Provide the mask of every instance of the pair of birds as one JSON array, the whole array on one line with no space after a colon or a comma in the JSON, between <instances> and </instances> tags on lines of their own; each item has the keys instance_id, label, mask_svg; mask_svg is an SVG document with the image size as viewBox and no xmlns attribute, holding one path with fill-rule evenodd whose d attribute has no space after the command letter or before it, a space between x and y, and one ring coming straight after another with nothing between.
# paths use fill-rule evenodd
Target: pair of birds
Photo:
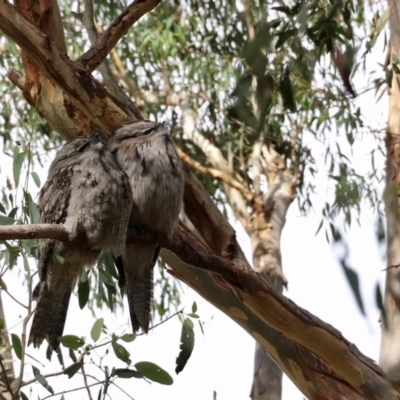
<instances>
[{"instance_id":1,"label":"pair of birds","mask_svg":"<svg viewBox=\"0 0 400 400\"><path fill-rule=\"evenodd\" d=\"M93 137L79 137L63 146L50 166L48 178L39 195L40 223L63 224L68 229L71 240L84 236L86 240L86 246L78 246L53 240L39 240L39 282L33 292L33 298L38 300L28 342L38 348L48 334L50 354L59 347L58 337L62 336L71 293L85 266L93 266L102 251L109 251L114 257L119 274L119 285L126 288L132 326L134 331L141 329L147 333L149 326L149 317L153 294L153 269L160 249L157 243L143 245L139 243L126 244L127 228L134 228L170 237L176 228L183 201L184 178L182 168L167 126L149 121L139 121L120 127L106 144Z\"/></svg>"}]
</instances>

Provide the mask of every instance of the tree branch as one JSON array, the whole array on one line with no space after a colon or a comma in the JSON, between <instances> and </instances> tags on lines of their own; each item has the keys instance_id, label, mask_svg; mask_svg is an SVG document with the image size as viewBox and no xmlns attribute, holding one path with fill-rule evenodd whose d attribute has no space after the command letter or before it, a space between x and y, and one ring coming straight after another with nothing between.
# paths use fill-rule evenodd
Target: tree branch
<instances>
[{"instance_id":1,"label":"tree branch","mask_svg":"<svg viewBox=\"0 0 400 400\"><path fill-rule=\"evenodd\" d=\"M117 81L111 71L110 66L106 58L105 58L101 64L99 65L98 69L102 76L105 84L108 89L117 98L127 106L132 114L139 119L139 120L143 118L141 114L135 105L128 96L125 92L119 85ZM99 37L94 20L93 5L93 0L84 0L84 8L85 10L83 16L82 21L87 31L89 39L92 45L95 44Z\"/></svg>"},{"instance_id":2,"label":"tree branch","mask_svg":"<svg viewBox=\"0 0 400 400\"><path fill-rule=\"evenodd\" d=\"M177 152L181 160L187 165L195 169L201 173L210 176L219 180L239 191L247 201L251 202L253 200L253 196L251 192L245 187L240 183L222 171L214 168L209 168L204 166L200 163L195 160L188 155L182 150L177 146Z\"/></svg>"},{"instance_id":3,"label":"tree branch","mask_svg":"<svg viewBox=\"0 0 400 400\"><path fill-rule=\"evenodd\" d=\"M187 103L181 103L182 117L182 125L184 134L203 151L208 160L214 168L217 168L226 174L239 181L240 181L239 177L230 170L228 161L226 160L221 151L199 132L195 129L196 122L193 111ZM224 187L224 191L231 206L236 216L246 230L247 231L249 229L250 219L246 204L242 195L238 190L225 184Z\"/></svg>"},{"instance_id":4,"label":"tree branch","mask_svg":"<svg viewBox=\"0 0 400 400\"><path fill-rule=\"evenodd\" d=\"M87 66L90 71L94 70L100 65L115 46L122 36L126 34L130 27L144 15L157 6L162 0L136 0L128 6L113 22L107 30L99 37L94 45L84 54L80 57L79 61Z\"/></svg>"},{"instance_id":5,"label":"tree branch","mask_svg":"<svg viewBox=\"0 0 400 400\"><path fill-rule=\"evenodd\" d=\"M83 65L73 62L64 54L59 52L57 48L43 32L21 15L16 8L5 0L0 0L0 29L25 51L31 58L47 75L55 85L59 85L85 114L92 118L95 124L106 132L111 132L128 120L128 112L124 104L113 96L97 81L92 77L90 73Z\"/></svg>"}]
</instances>

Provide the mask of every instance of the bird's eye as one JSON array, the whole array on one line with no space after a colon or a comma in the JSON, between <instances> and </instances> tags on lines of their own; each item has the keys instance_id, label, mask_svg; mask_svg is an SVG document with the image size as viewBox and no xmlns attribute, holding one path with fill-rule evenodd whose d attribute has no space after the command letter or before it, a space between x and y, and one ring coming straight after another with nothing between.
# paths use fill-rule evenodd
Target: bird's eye
<instances>
[{"instance_id":1,"label":"bird's eye","mask_svg":"<svg viewBox=\"0 0 400 400\"><path fill-rule=\"evenodd\" d=\"M89 147L90 143L90 142L86 140L78 147L77 151L82 153Z\"/></svg>"}]
</instances>

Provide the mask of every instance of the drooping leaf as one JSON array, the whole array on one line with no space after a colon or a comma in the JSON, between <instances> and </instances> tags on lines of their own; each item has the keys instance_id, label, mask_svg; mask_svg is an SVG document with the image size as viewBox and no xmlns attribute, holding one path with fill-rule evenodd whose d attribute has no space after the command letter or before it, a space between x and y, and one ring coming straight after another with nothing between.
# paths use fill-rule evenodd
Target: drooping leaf
<instances>
[{"instance_id":1,"label":"drooping leaf","mask_svg":"<svg viewBox=\"0 0 400 400\"><path fill-rule=\"evenodd\" d=\"M42 374L41 376L40 370L36 367L32 365L33 374L39 383L52 394L54 395L54 391L50 385L48 383L46 379Z\"/></svg>"},{"instance_id":2,"label":"drooping leaf","mask_svg":"<svg viewBox=\"0 0 400 400\"><path fill-rule=\"evenodd\" d=\"M123 361L127 364L129 365L131 364L130 355L129 351L115 340L113 340L112 343L112 347L117 358L118 358Z\"/></svg>"},{"instance_id":3,"label":"drooping leaf","mask_svg":"<svg viewBox=\"0 0 400 400\"><path fill-rule=\"evenodd\" d=\"M40 219L39 209L38 208L37 204L31 201L29 204L29 212L30 222L33 224L39 223Z\"/></svg>"},{"instance_id":4,"label":"drooping leaf","mask_svg":"<svg viewBox=\"0 0 400 400\"><path fill-rule=\"evenodd\" d=\"M289 67L287 66L284 71L282 75L281 79L279 83L279 89L283 102L283 104L284 108L290 110L291 112L295 112L297 108L292 84L289 71Z\"/></svg>"},{"instance_id":5,"label":"drooping leaf","mask_svg":"<svg viewBox=\"0 0 400 400\"><path fill-rule=\"evenodd\" d=\"M162 384L166 385L170 385L173 383L173 379L167 372L157 365L151 362L142 361L144 362L139 362L134 365L138 372L140 372L143 376L152 381Z\"/></svg>"},{"instance_id":6,"label":"drooping leaf","mask_svg":"<svg viewBox=\"0 0 400 400\"><path fill-rule=\"evenodd\" d=\"M14 334L11 334L11 338L14 351L19 360L21 360L22 356L22 346L21 341L18 335Z\"/></svg>"},{"instance_id":7,"label":"drooping leaf","mask_svg":"<svg viewBox=\"0 0 400 400\"><path fill-rule=\"evenodd\" d=\"M23 400L29 400L29 399L24 392L20 391L19 395L20 393L20 398Z\"/></svg>"},{"instance_id":8,"label":"drooping leaf","mask_svg":"<svg viewBox=\"0 0 400 400\"><path fill-rule=\"evenodd\" d=\"M15 187L17 188L19 184L20 176L21 171L24 160L26 157L26 153L24 152L20 152L14 156L13 165L13 174Z\"/></svg>"},{"instance_id":9,"label":"drooping leaf","mask_svg":"<svg viewBox=\"0 0 400 400\"><path fill-rule=\"evenodd\" d=\"M37 187L40 188L41 184L40 179L37 173L35 172L31 172L31 175Z\"/></svg>"},{"instance_id":10,"label":"drooping leaf","mask_svg":"<svg viewBox=\"0 0 400 400\"><path fill-rule=\"evenodd\" d=\"M194 347L195 339L194 329L193 322L188 318L186 318L182 325L180 344L180 351L178 356L176 359L176 365L175 372L178 374L183 370L186 364L192 353Z\"/></svg>"},{"instance_id":11,"label":"drooping leaf","mask_svg":"<svg viewBox=\"0 0 400 400\"><path fill-rule=\"evenodd\" d=\"M63 372L63 374L68 375L69 379L73 377L81 368L83 364L83 362L77 362L79 363L75 363L67 367Z\"/></svg>"},{"instance_id":12,"label":"drooping leaf","mask_svg":"<svg viewBox=\"0 0 400 400\"><path fill-rule=\"evenodd\" d=\"M384 305L383 298L379 283L377 283L376 286L375 294L376 304L381 313L381 319L385 327L387 327L387 318L386 311Z\"/></svg>"},{"instance_id":13,"label":"drooping leaf","mask_svg":"<svg viewBox=\"0 0 400 400\"><path fill-rule=\"evenodd\" d=\"M365 316L365 311L361 294L359 280L358 275L353 269L348 266L346 261L343 257L340 261L340 263L344 271L346 277L355 297L356 301L357 304L362 314Z\"/></svg>"},{"instance_id":14,"label":"drooping leaf","mask_svg":"<svg viewBox=\"0 0 400 400\"><path fill-rule=\"evenodd\" d=\"M102 331L104 319L102 318L100 318L96 320L91 330L91 336L94 342L98 342L97 341L100 337Z\"/></svg>"},{"instance_id":15,"label":"drooping leaf","mask_svg":"<svg viewBox=\"0 0 400 400\"><path fill-rule=\"evenodd\" d=\"M84 281L80 281L78 285L78 296L79 306L82 310L83 309L87 303L88 299L89 299L90 287L87 277Z\"/></svg>"}]
</instances>

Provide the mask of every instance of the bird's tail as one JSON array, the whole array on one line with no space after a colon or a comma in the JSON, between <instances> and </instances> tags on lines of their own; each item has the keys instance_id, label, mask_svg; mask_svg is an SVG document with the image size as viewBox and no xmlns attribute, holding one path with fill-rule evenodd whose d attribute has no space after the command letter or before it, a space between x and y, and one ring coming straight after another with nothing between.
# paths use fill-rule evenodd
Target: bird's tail
<instances>
[{"instance_id":1,"label":"bird's tail","mask_svg":"<svg viewBox=\"0 0 400 400\"><path fill-rule=\"evenodd\" d=\"M40 292L30 332L28 344L33 343L34 347L40 347L47 334L49 338L49 344L51 349L50 354L52 350L56 350L59 346L58 337L62 336L66 319L71 293L71 289L63 293L56 293L48 288L47 282L43 282L40 287Z\"/></svg>"},{"instance_id":2,"label":"bird's tail","mask_svg":"<svg viewBox=\"0 0 400 400\"><path fill-rule=\"evenodd\" d=\"M159 253L159 248L155 246L146 246L128 245L126 255L124 262L124 267L126 283L126 290L132 326L134 333L140 328L147 333L149 328L150 313L153 299L153 269Z\"/></svg>"}]
</instances>

